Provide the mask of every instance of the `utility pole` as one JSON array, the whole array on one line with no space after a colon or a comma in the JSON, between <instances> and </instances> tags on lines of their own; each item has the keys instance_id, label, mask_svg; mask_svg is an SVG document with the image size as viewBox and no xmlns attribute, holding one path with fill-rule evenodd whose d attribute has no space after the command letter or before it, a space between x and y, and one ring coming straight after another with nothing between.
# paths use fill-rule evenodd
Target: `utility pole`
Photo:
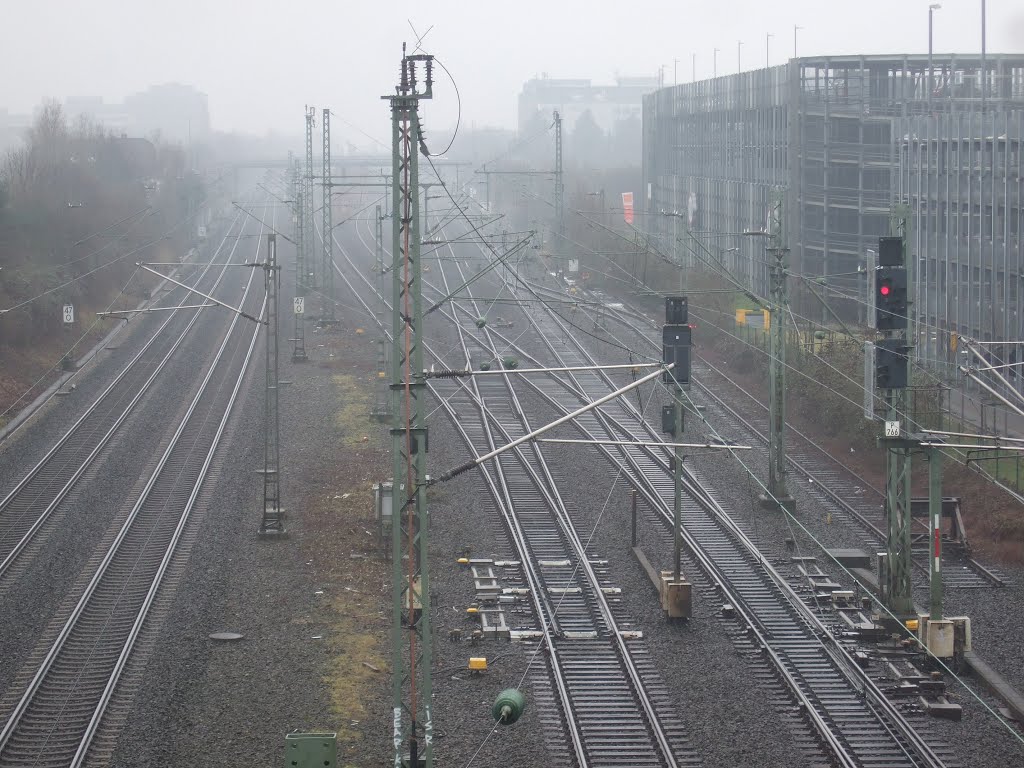
<instances>
[{"instance_id":1,"label":"utility pole","mask_svg":"<svg viewBox=\"0 0 1024 768\"><path fill-rule=\"evenodd\" d=\"M929 546L931 550L929 558L929 576L930 590L929 615L931 620L938 621L943 619L943 590L941 577L942 489L941 447L932 447L927 449L929 464Z\"/></svg>"},{"instance_id":2,"label":"utility pole","mask_svg":"<svg viewBox=\"0 0 1024 768\"><path fill-rule=\"evenodd\" d=\"M909 441L886 443L886 485L887 553L884 580L879 579L884 588L883 597L890 610L898 617L912 616L914 612L912 596L911 509L912 488L911 479L911 446ZM907 365L905 387L884 389L888 423L896 423L895 436L901 436L915 428L909 421L907 388L911 385L912 370ZM896 257L907 271L905 285L912 285L907 250L909 238L909 208L903 204L894 209L890 224L891 236L901 238L899 252ZM888 339L907 342L914 338L913 311L907 311L905 324L896 321L897 329L884 331ZM884 250L880 243L879 254L880 267L897 266ZM882 282L876 289L876 293L886 289ZM906 328L902 338L900 328Z\"/></svg>"},{"instance_id":3,"label":"utility pole","mask_svg":"<svg viewBox=\"0 0 1024 768\"><path fill-rule=\"evenodd\" d=\"M292 362L303 362L308 359L305 348L304 329L306 267L304 229L304 204L303 185L299 161L295 159L292 171L292 190L296 263L295 274L293 308L293 341Z\"/></svg>"},{"instance_id":4,"label":"utility pole","mask_svg":"<svg viewBox=\"0 0 1024 768\"><path fill-rule=\"evenodd\" d=\"M330 132L330 110L325 107L322 111L322 164L323 169L322 192L323 201L322 212L322 241L323 245L321 279L321 303L320 324L325 325L336 325L332 241L333 243L332 203L331 141Z\"/></svg>"},{"instance_id":5,"label":"utility pole","mask_svg":"<svg viewBox=\"0 0 1024 768\"><path fill-rule=\"evenodd\" d=\"M392 360L394 509L392 531L393 596L392 629L393 646L392 672L394 768L402 768L407 743L409 768L432 768L432 636L430 618L428 563L428 520L426 504L426 468L427 434L425 414L427 392L423 369L423 314L421 281L418 164L421 135L418 114L418 100L432 98L432 57L425 54L406 55L404 44L398 93L382 97L390 102L392 117L393 156L392 283ZM425 68L425 87L418 91L418 69Z\"/></svg>"},{"instance_id":6,"label":"utility pole","mask_svg":"<svg viewBox=\"0 0 1024 768\"><path fill-rule=\"evenodd\" d=\"M305 186L304 194L305 212L305 233L304 238L310 255L314 254L315 244L314 211L313 176L313 131L315 120L315 107L307 107L305 114L306 146ZM315 292L319 285L316 274L316 259L311 259L306 265L308 272L308 286Z\"/></svg>"},{"instance_id":7,"label":"utility pole","mask_svg":"<svg viewBox=\"0 0 1024 768\"><path fill-rule=\"evenodd\" d=\"M780 506L791 511L795 508L795 501L788 492L786 478L788 473L784 442L785 420L786 366L786 342L785 315L788 310L787 271L787 257L789 249L785 245L783 209L784 195L780 190L773 191L769 219L769 251L773 258L771 266L771 304L769 337L770 347L769 412L769 473L767 493L762 498L763 505L770 507Z\"/></svg>"},{"instance_id":8,"label":"utility pole","mask_svg":"<svg viewBox=\"0 0 1024 768\"><path fill-rule=\"evenodd\" d=\"M557 110L553 112L555 131L555 200L558 241L557 252L562 255L564 249L564 187L562 141L562 123L560 114Z\"/></svg>"},{"instance_id":9,"label":"utility pole","mask_svg":"<svg viewBox=\"0 0 1024 768\"><path fill-rule=\"evenodd\" d=\"M682 543L682 502L683 498L682 465L685 458L681 444L684 427L683 393L690 385L692 329L688 323L688 299L684 296L668 296L665 301L666 321L663 327L663 362L667 365L674 364L674 370L666 371L665 378L673 393L673 404L663 408L663 431L671 433L674 445L672 463L674 491L673 536L673 565L670 581L661 583L663 608L668 612L669 617L680 617L689 615L680 603L685 586L681 571Z\"/></svg>"},{"instance_id":10,"label":"utility pole","mask_svg":"<svg viewBox=\"0 0 1024 768\"><path fill-rule=\"evenodd\" d=\"M377 305L378 323L381 330L378 342L378 377L382 382L387 379L388 361L388 340L384 332L385 322L384 282L385 268L383 257L383 216L381 206L377 205L375 209L375 270L377 277L377 293L381 297ZM391 404L386 390L378 386L376 392L376 401L371 415L374 420L382 422L387 422L391 420L392 414Z\"/></svg>"},{"instance_id":11,"label":"utility pole","mask_svg":"<svg viewBox=\"0 0 1024 768\"><path fill-rule=\"evenodd\" d=\"M263 475L263 513L258 533L262 536L283 536L286 532L284 525L284 511L280 502L280 457L279 453L278 366L278 308L279 268L276 255L276 234L268 234L267 239L267 255L264 263L266 299L266 323L265 410L264 428L265 444Z\"/></svg>"}]
</instances>

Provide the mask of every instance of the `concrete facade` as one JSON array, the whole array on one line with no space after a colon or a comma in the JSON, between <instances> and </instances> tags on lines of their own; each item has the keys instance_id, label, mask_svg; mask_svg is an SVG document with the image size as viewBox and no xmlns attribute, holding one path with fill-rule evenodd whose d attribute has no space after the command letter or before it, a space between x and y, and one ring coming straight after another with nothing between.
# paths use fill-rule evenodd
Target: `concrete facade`
<instances>
[{"instance_id":1,"label":"concrete facade","mask_svg":"<svg viewBox=\"0 0 1024 768\"><path fill-rule=\"evenodd\" d=\"M661 89L644 98L644 186L641 223L683 262L696 263L694 255L682 243L688 230L759 294L768 293L763 239L736 234L764 227L772 189L785 189L787 234L792 272L825 279L830 303L850 320L866 320L867 273L873 266L878 236L888 234L890 212L897 202L912 206L912 281L920 298L915 304L922 328L936 336L930 355L938 352L940 318L953 317L952 325L977 338L1022 338L1016 283L1022 270L1020 236L1020 111L1024 109L1024 55L988 55L982 79L980 56L934 56L929 70L928 56L842 56L793 59L785 65ZM950 232L954 205L979 219ZM987 294L1000 304L993 320L977 308ZM970 294L961 309L943 305L949 295ZM805 303L797 311L821 318L824 310ZM941 170L934 166L943 152L947 155ZM971 154L952 170L949 163ZM935 149L944 134L946 150ZM959 281L967 265L967 284Z\"/></svg>"}]
</instances>

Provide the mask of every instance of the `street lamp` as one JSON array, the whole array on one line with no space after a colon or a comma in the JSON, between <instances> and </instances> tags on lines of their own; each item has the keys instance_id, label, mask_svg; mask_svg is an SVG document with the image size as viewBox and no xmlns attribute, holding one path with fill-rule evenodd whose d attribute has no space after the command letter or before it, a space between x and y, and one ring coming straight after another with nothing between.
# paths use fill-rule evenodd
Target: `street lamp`
<instances>
[{"instance_id":1,"label":"street lamp","mask_svg":"<svg viewBox=\"0 0 1024 768\"><path fill-rule=\"evenodd\" d=\"M717 54L720 49L714 47L713 52L713 77L717 77Z\"/></svg>"},{"instance_id":2,"label":"street lamp","mask_svg":"<svg viewBox=\"0 0 1024 768\"><path fill-rule=\"evenodd\" d=\"M775 36L771 33L766 34L766 69L770 67L770 41Z\"/></svg>"},{"instance_id":3,"label":"street lamp","mask_svg":"<svg viewBox=\"0 0 1024 768\"><path fill-rule=\"evenodd\" d=\"M927 106L929 114L931 113L932 102L933 80L933 12L941 8L941 4L937 3L933 3L928 6L928 76L926 80L928 92L927 93Z\"/></svg>"},{"instance_id":4,"label":"street lamp","mask_svg":"<svg viewBox=\"0 0 1024 768\"><path fill-rule=\"evenodd\" d=\"M794 58L797 58L797 34L798 30L805 29L802 27L795 24L793 28L794 32L793 36L794 44Z\"/></svg>"},{"instance_id":5,"label":"street lamp","mask_svg":"<svg viewBox=\"0 0 1024 768\"><path fill-rule=\"evenodd\" d=\"M742 71L741 62L741 55L742 41L738 41L737 46L737 71L738 73Z\"/></svg>"}]
</instances>

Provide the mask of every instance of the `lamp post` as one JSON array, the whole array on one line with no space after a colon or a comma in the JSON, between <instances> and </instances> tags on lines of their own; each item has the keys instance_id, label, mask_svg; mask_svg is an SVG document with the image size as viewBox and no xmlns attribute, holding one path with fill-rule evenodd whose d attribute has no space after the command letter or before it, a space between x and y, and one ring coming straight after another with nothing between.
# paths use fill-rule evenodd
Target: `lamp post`
<instances>
[{"instance_id":1,"label":"lamp post","mask_svg":"<svg viewBox=\"0 0 1024 768\"><path fill-rule=\"evenodd\" d=\"M713 52L713 77L717 77L717 54L720 49L714 47Z\"/></svg>"},{"instance_id":2,"label":"lamp post","mask_svg":"<svg viewBox=\"0 0 1024 768\"><path fill-rule=\"evenodd\" d=\"M797 58L797 34L798 30L802 30L803 27L794 24L793 30L794 52L794 58Z\"/></svg>"},{"instance_id":3,"label":"lamp post","mask_svg":"<svg viewBox=\"0 0 1024 768\"><path fill-rule=\"evenodd\" d=\"M737 71L738 73L742 71L741 60L741 49L743 44L742 41L738 41L737 46Z\"/></svg>"},{"instance_id":4,"label":"lamp post","mask_svg":"<svg viewBox=\"0 0 1024 768\"><path fill-rule=\"evenodd\" d=\"M928 6L928 75L926 80L927 88L927 106L929 114L931 113L932 104L933 78L933 15L934 11L941 8L941 4L933 3Z\"/></svg>"},{"instance_id":5,"label":"lamp post","mask_svg":"<svg viewBox=\"0 0 1024 768\"><path fill-rule=\"evenodd\" d=\"M771 33L766 34L766 69L770 67L770 41L775 36Z\"/></svg>"},{"instance_id":6,"label":"lamp post","mask_svg":"<svg viewBox=\"0 0 1024 768\"><path fill-rule=\"evenodd\" d=\"M696 82L697 78L696 77L696 53L691 53L692 63L692 82Z\"/></svg>"}]
</instances>

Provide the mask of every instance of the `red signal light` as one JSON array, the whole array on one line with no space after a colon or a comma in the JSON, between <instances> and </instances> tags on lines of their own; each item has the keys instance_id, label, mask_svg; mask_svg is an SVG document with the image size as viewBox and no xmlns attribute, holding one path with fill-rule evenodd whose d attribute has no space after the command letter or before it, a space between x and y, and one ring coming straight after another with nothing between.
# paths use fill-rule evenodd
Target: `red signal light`
<instances>
[{"instance_id":1,"label":"red signal light","mask_svg":"<svg viewBox=\"0 0 1024 768\"><path fill-rule=\"evenodd\" d=\"M882 284L879 289L879 293L883 296L887 296L890 294L891 290L890 286L887 284Z\"/></svg>"}]
</instances>

